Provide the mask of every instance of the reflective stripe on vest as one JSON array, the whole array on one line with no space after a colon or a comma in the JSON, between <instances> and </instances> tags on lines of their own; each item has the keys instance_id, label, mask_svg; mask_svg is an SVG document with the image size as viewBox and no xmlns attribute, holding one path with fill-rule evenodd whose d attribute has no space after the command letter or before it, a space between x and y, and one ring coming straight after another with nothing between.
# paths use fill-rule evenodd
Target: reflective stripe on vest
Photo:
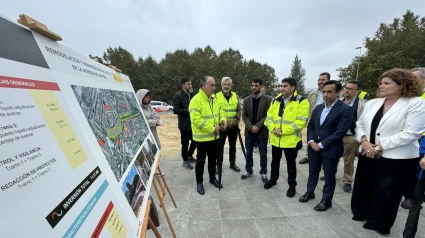
<instances>
[{"instance_id":1,"label":"reflective stripe on vest","mask_svg":"<svg viewBox=\"0 0 425 238\"><path fill-rule=\"evenodd\" d=\"M210 141L214 140L218 138L218 133L213 133L215 126L219 124L219 117L220 105L217 101L217 99L209 99L202 90L199 90L199 93L194 96L190 102L189 107L190 116L193 139L198 142L203 142Z\"/></svg>"},{"instance_id":2,"label":"reflective stripe on vest","mask_svg":"<svg viewBox=\"0 0 425 238\"><path fill-rule=\"evenodd\" d=\"M270 106L264 123L271 133L270 144L277 147L282 148L296 148L297 144L302 138L302 130L307 124L308 117L309 115L310 105L307 99L300 101L302 97L298 96L294 92L294 96L289 100L285 106L282 117L278 115L282 103L284 103L281 98L281 95L277 96ZM273 133L273 129L281 129L283 134L286 134L278 137Z\"/></svg>"},{"instance_id":3,"label":"reflective stripe on vest","mask_svg":"<svg viewBox=\"0 0 425 238\"><path fill-rule=\"evenodd\" d=\"M219 102L221 107L225 114L223 117L224 117L228 120L226 121L230 121L234 120L237 114L238 100L237 94L235 92L231 92L231 95L228 102L223 93L223 92L220 92L216 94L217 101Z\"/></svg>"}]
</instances>

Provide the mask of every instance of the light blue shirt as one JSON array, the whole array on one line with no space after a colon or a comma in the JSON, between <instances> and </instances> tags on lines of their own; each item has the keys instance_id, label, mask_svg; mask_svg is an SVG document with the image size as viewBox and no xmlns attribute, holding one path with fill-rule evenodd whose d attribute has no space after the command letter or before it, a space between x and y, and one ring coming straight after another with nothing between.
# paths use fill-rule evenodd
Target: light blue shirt
<instances>
[{"instance_id":1,"label":"light blue shirt","mask_svg":"<svg viewBox=\"0 0 425 238\"><path fill-rule=\"evenodd\" d=\"M338 100L336 100L329 108L326 103L325 106L322 111L320 118L320 125L322 125L327 116L332 108ZM324 149L324 147L321 142L318 144L321 149ZM314 140L310 140L309 142L308 140L308 144L313 141Z\"/></svg>"},{"instance_id":2,"label":"light blue shirt","mask_svg":"<svg viewBox=\"0 0 425 238\"><path fill-rule=\"evenodd\" d=\"M322 125L327 116L334 105L338 100L336 100L329 108L325 103L325 106L322 111L320 118L320 125Z\"/></svg>"}]
</instances>

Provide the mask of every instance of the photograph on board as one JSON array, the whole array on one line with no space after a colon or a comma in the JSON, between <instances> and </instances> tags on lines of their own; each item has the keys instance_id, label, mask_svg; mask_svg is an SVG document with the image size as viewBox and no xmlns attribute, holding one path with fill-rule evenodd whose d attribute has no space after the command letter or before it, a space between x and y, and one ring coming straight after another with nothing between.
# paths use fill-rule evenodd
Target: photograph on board
<instances>
[{"instance_id":1,"label":"photograph on board","mask_svg":"<svg viewBox=\"0 0 425 238\"><path fill-rule=\"evenodd\" d=\"M158 148L156 144L155 145L155 141L152 134L150 134L150 136L148 138L147 143L151 151L154 156L157 154Z\"/></svg>"},{"instance_id":2,"label":"photograph on board","mask_svg":"<svg viewBox=\"0 0 425 238\"><path fill-rule=\"evenodd\" d=\"M136 165L132 165L127 175L124 179L121 185L122 190L136 217L139 217L141 205L142 205L144 197L146 191L146 187L139 175L135 166Z\"/></svg>"},{"instance_id":3,"label":"photograph on board","mask_svg":"<svg viewBox=\"0 0 425 238\"><path fill-rule=\"evenodd\" d=\"M151 172L151 168L147 159L146 154L141 150L134 163L135 166L143 182L147 185Z\"/></svg>"},{"instance_id":4,"label":"photograph on board","mask_svg":"<svg viewBox=\"0 0 425 238\"><path fill-rule=\"evenodd\" d=\"M120 181L123 174L127 169L142 144L145 140L149 133L149 128L139 109L138 101L132 92L120 91L73 85L71 86L85 116L117 180Z\"/></svg>"}]
</instances>

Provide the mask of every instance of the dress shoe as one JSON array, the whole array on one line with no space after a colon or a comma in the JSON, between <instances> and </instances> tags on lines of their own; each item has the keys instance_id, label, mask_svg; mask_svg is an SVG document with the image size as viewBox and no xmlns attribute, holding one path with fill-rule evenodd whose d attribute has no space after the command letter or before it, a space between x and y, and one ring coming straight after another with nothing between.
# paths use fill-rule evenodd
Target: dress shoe
<instances>
[{"instance_id":1,"label":"dress shoe","mask_svg":"<svg viewBox=\"0 0 425 238\"><path fill-rule=\"evenodd\" d=\"M286 196L290 198L294 197L296 192L295 186L289 186L289 189L287 191Z\"/></svg>"},{"instance_id":2,"label":"dress shoe","mask_svg":"<svg viewBox=\"0 0 425 238\"><path fill-rule=\"evenodd\" d=\"M300 197L299 202L300 202L304 203L309 201L310 199L314 199L315 197L315 195L307 192L302 196Z\"/></svg>"},{"instance_id":3,"label":"dress shoe","mask_svg":"<svg viewBox=\"0 0 425 238\"><path fill-rule=\"evenodd\" d=\"M309 163L309 159L306 157L302 159L299 161L299 164L304 164Z\"/></svg>"},{"instance_id":4,"label":"dress shoe","mask_svg":"<svg viewBox=\"0 0 425 238\"><path fill-rule=\"evenodd\" d=\"M269 180L264 184L264 188L267 189L269 189L273 186L277 184L277 181L271 179Z\"/></svg>"},{"instance_id":5,"label":"dress shoe","mask_svg":"<svg viewBox=\"0 0 425 238\"><path fill-rule=\"evenodd\" d=\"M350 192L352 189L352 185L350 184L344 184L343 188L344 192Z\"/></svg>"},{"instance_id":6,"label":"dress shoe","mask_svg":"<svg viewBox=\"0 0 425 238\"><path fill-rule=\"evenodd\" d=\"M240 172L241 171L239 167L237 165L233 164L229 166L231 167L230 168L237 172Z\"/></svg>"},{"instance_id":7,"label":"dress shoe","mask_svg":"<svg viewBox=\"0 0 425 238\"><path fill-rule=\"evenodd\" d=\"M319 204L314 207L314 210L317 211L325 211L330 208L332 207L332 202L327 202L324 200L322 200Z\"/></svg>"},{"instance_id":8,"label":"dress shoe","mask_svg":"<svg viewBox=\"0 0 425 238\"><path fill-rule=\"evenodd\" d=\"M322 181L326 180L325 179L325 176L323 175L322 177L321 175L319 179Z\"/></svg>"},{"instance_id":9,"label":"dress shoe","mask_svg":"<svg viewBox=\"0 0 425 238\"><path fill-rule=\"evenodd\" d=\"M215 186L217 188L222 188L224 187L220 184L219 183L217 179L215 178L212 180L211 178L209 182Z\"/></svg>"},{"instance_id":10,"label":"dress shoe","mask_svg":"<svg viewBox=\"0 0 425 238\"><path fill-rule=\"evenodd\" d=\"M411 208L413 204L413 200L411 199L405 199L401 204L400 206L405 209L409 209Z\"/></svg>"},{"instance_id":11,"label":"dress shoe","mask_svg":"<svg viewBox=\"0 0 425 238\"><path fill-rule=\"evenodd\" d=\"M205 193L205 191L202 183L197 183L197 192L202 195L206 194Z\"/></svg>"},{"instance_id":12,"label":"dress shoe","mask_svg":"<svg viewBox=\"0 0 425 238\"><path fill-rule=\"evenodd\" d=\"M196 160L193 156L189 156L188 159L188 160L190 163L194 163L197 162L197 158Z\"/></svg>"}]
</instances>

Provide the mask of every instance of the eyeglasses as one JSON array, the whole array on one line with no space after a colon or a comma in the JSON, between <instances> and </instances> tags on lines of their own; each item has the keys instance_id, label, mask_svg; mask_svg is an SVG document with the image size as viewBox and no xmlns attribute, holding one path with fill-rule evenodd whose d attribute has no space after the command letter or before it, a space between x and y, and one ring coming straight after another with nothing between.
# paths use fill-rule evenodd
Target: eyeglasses
<instances>
[{"instance_id":1,"label":"eyeglasses","mask_svg":"<svg viewBox=\"0 0 425 238\"><path fill-rule=\"evenodd\" d=\"M349 91L355 91L359 89L347 88L349 87L345 87L343 88Z\"/></svg>"}]
</instances>

